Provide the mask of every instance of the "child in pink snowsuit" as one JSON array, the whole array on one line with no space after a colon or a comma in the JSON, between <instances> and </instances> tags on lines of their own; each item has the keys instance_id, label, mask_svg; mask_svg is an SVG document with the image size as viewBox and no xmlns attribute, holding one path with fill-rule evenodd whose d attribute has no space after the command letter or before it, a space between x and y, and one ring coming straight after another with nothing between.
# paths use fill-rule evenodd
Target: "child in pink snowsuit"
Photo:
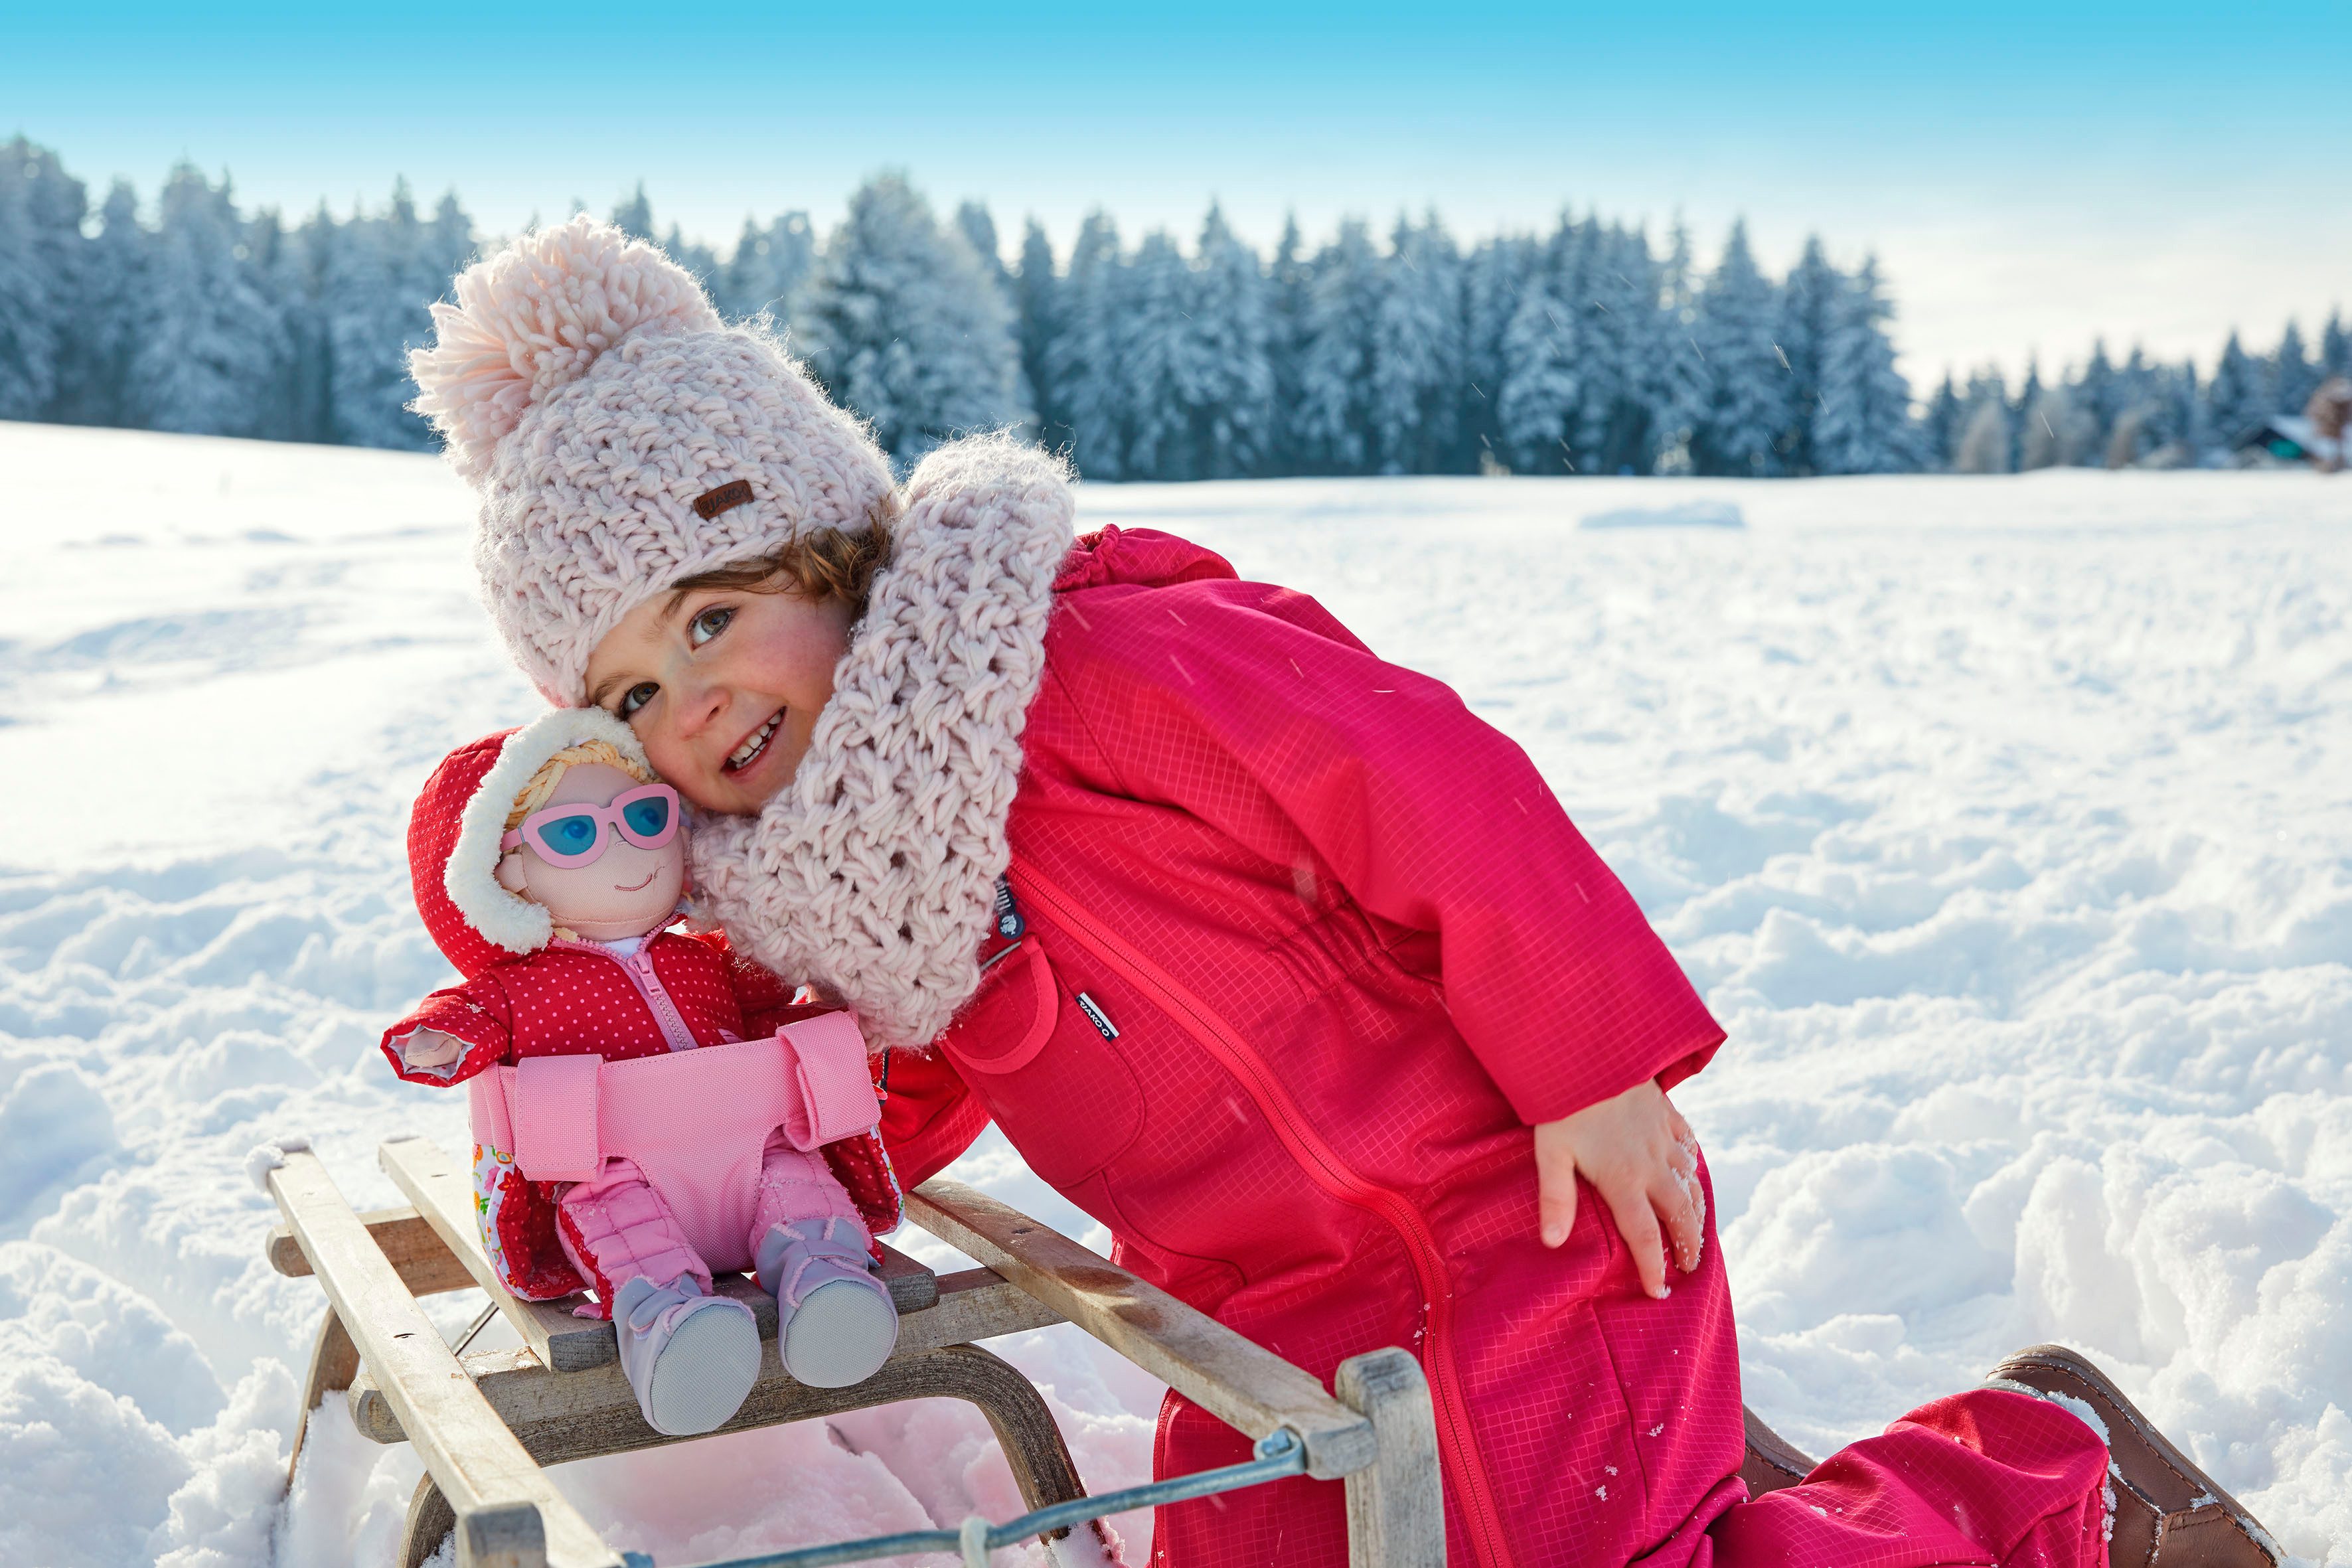
<instances>
[{"instance_id":1,"label":"child in pink snowsuit","mask_svg":"<svg viewBox=\"0 0 2352 1568\"><path fill-rule=\"evenodd\" d=\"M992 1119L1041 1177L1109 1228L1119 1262L1323 1379L1347 1356L1397 1344L1418 1356L1434 1401L1450 1561L1465 1568L2102 1567L2165 1568L2271 1563L2258 1528L2081 1360L2045 1347L1823 1461L1749 1462L1731 1302L1696 1143L1665 1092L1709 1063L1725 1034L1522 752L1437 682L1381 660L1318 605L1171 534L1108 529L1078 538L1063 465L1001 437L948 444L898 486L882 454L768 338L720 321L691 279L656 252L585 218L520 239L467 272L413 368L453 462L484 496L477 559L498 629L551 702L602 708L630 725L664 776L709 814L695 846L696 881L746 952L844 1000L892 1058L885 1138L916 1180L953 1160ZM1176 1568L1335 1568L1347 1560L1341 1488L1303 1478L1160 1510L1153 1557ZM1171 1475L1245 1458L1242 1436L1172 1394L1162 1410L1156 1468Z\"/></svg>"},{"instance_id":2,"label":"child in pink snowsuit","mask_svg":"<svg viewBox=\"0 0 2352 1568\"><path fill-rule=\"evenodd\" d=\"M896 1336L896 1310L868 1270L870 1234L897 1223L897 1190L874 1131L878 1110L861 1034L846 1012L794 1005L774 977L733 957L721 939L672 930L681 889L685 842L675 793L655 780L631 731L594 710L571 710L459 748L431 776L414 809L408 836L417 902L431 932L466 978L431 995L385 1034L382 1047L404 1080L468 1086L476 1137L475 1187L484 1244L503 1281L518 1297L546 1300L592 1287L620 1334L623 1360L650 1424L674 1435L711 1429L734 1413L757 1373L759 1342L748 1307L712 1293L712 1274L754 1268L779 1296L782 1357L801 1381L832 1386L863 1381L887 1355Z\"/></svg>"}]
</instances>

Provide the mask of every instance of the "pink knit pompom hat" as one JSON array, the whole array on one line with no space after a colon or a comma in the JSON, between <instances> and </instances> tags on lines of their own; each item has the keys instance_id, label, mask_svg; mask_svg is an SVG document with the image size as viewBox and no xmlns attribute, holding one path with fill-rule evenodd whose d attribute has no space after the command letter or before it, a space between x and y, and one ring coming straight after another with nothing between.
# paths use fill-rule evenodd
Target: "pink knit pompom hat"
<instances>
[{"instance_id":1,"label":"pink knit pompom hat","mask_svg":"<svg viewBox=\"0 0 2352 1568\"><path fill-rule=\"evenodd\" d=\"M444 436L448 460L482 496L475 559L488 608L514 657L551 703L583 705L586 663L598 642L636 605L688 576L765 554L811 529L869 527L892 503L890 467L857 422L836 407L764 330L724 324L698 282L659 250L583 215L515 240L458 275L454 302L433 306L436 342L409 356L419 395L412 405Z\"/></svg>"}]
</instances>

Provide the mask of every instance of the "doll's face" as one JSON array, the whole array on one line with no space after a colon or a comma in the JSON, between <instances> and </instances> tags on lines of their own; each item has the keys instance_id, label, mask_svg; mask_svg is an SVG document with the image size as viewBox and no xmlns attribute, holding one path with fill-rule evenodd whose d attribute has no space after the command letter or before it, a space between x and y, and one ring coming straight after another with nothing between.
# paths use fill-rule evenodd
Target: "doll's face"
<instances>
[{"instance_id":1,"label":"doll's face","mask_svg":"<svg viewBox=\"0 0 2352 1568\"><path fill-rule=\"evenodd\" d=\"M502 855L497 877L502 886L546 908L556 924L591 939L607 941L646 934L670 920L683 887L687 834L683 826L660 847L649 850L630 843L608 824L603 828L603 853L589 864L565 867L551 864L529 840ZM620 770L599 763L570 765L558 781L546 805L608 805L616 795L640 786L638 781Z\"/></svg>"}]
</instances>

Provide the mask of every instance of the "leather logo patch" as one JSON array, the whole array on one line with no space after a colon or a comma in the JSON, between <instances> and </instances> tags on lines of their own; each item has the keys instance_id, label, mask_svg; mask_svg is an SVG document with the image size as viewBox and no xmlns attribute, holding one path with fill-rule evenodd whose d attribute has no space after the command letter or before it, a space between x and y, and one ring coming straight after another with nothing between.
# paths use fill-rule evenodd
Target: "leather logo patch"
<instances>
[{"instance_id":1,"label":"leather logo patch","mask_svg":"<svg viewBox=\"0 0 2352 1568\"><path fill-rule=\"evenodd\" d=\"M749 481L738 479L708 491L693 502L693 510L706 521L734 508L753 500L753 492Z\"/></svg>"}]
</instances>

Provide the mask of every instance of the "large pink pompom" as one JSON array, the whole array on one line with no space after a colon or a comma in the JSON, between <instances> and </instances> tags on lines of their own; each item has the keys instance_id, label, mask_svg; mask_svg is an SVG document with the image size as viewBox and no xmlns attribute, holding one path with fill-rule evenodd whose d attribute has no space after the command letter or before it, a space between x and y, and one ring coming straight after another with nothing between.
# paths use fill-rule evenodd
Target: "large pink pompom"
<instances>
[{"instance_id":1,"label":"large pink pompom","mask_svg":"<svg viewBox=\"0 0 2352 1568\"><path fill-rule=\"evenodd\" d=\"M456 303L432 306L437 341L410 353L410 369L420 393L412 405L443 434L453 466L470 482L487 471L498 442L515 428L530 407L587 373L599 355L631 332L680 333L717 330L723 324L698 282L660 251L583 214L561 226L530 232L460 274L455 284Z\"/></svg>"}]
</instances>

